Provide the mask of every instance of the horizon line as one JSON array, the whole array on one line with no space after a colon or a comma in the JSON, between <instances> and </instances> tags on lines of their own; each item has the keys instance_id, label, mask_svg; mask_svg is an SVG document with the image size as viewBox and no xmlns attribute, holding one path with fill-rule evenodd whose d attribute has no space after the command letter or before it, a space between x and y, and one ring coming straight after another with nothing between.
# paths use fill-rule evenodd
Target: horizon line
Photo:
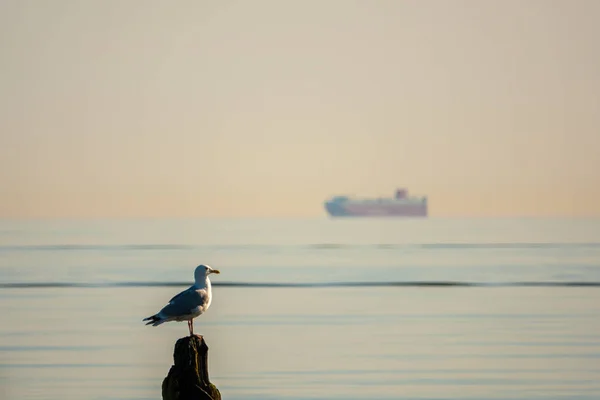
<instances>
[{"instance_id":1,"label":"horizon line","mask_svg":"<svg viewBox=\"0 0 600 400\"><path fill-rule=\"evenodd\" d=\"M291 220L302 220L315 219L337 221L353 221L357 220L388 221L420 221L450 219L600 219L600 214L579 215L559 214L538 215L526 214L502 215L466 215L432 215L425 217L403 217L399 216L381 217L333 217L326 215L280 215L262 216L258 215L254 216L250 215L230 216L204 216L200 215L180 216L159 215L151 216L138 215L118 216L120 215L88 216L5 216L0 215L0 221L40 221L44 220L48 221L55 220L282 220L286 219Z\"/></svg>"}]
</instances>

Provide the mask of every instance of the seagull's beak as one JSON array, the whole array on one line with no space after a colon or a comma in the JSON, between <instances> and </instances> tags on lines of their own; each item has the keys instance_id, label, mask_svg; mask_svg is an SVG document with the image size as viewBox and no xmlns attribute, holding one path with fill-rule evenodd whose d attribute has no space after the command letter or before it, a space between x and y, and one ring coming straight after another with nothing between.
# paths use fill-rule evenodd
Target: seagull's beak
<instances>
[{"instance_id":1,"label":"seagull's beak","mask_svg":"<svg viewBox=\"0 0 600 400\"><path fill-rule=\"evenodd\" d=\"M211 273L218 274L220 274L220 271L215 269L213 269L209 272Z\"/></svg>"}]
</instances>

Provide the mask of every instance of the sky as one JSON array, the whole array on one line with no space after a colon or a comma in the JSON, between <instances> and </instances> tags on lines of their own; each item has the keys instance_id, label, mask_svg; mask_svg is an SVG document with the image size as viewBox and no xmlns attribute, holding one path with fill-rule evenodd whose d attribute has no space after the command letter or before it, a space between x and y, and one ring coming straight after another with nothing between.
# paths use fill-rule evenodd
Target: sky
<instances>
[{"instance_id":1,"label":"sky","mask_svg":"<svg viewBox=\"0 0 600 400\"><path fill-rule=\"evenodd\" d=\"M397 187L407 187L411 194L428 196L431 216L600 216L600 24L600 2L591 0L437 1L355 1L351 0L305 1L127 1L3 0L0 7L0 218L97 217L241 217L325 215L322 202L331 195L391 196Z\"/></svg>"}]
</instances>

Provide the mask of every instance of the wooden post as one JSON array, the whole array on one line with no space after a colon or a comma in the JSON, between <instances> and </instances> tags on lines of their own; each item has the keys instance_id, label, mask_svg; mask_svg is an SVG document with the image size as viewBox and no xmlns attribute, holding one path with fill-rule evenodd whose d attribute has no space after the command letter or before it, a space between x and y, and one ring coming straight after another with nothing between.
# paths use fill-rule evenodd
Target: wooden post
<instances>
[{"instance_id":1,"label":"wooden post","mask_svg":"<svg viewBox=\"0 0 600 400\"><path fill-rule=\"evenodd\" d=\"M174 352L174 364L170 369L162 384L162 396L163 400L221 400L221 396L219 390L209 381L208 368L208 348L202 336L197 335L181 338L176 342Z\"/></svg>"}]
</instances>

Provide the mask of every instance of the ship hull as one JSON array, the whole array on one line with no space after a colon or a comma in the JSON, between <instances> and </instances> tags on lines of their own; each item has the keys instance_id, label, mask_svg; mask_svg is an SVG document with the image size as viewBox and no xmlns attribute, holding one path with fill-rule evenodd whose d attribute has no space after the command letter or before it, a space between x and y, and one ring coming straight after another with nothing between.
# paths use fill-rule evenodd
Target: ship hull
<instances>
[{"instance_id":1,"label":"ship hull","mask_svg":"<svg viewBox=\"0 0 600 400\"><path fill-rule=\"evenodd\" d=\"M409 204L371 204L347 203L325 202L325 208L328 214L332 217L428 217L427 203Z\"/></svg>"}]
</instances>

